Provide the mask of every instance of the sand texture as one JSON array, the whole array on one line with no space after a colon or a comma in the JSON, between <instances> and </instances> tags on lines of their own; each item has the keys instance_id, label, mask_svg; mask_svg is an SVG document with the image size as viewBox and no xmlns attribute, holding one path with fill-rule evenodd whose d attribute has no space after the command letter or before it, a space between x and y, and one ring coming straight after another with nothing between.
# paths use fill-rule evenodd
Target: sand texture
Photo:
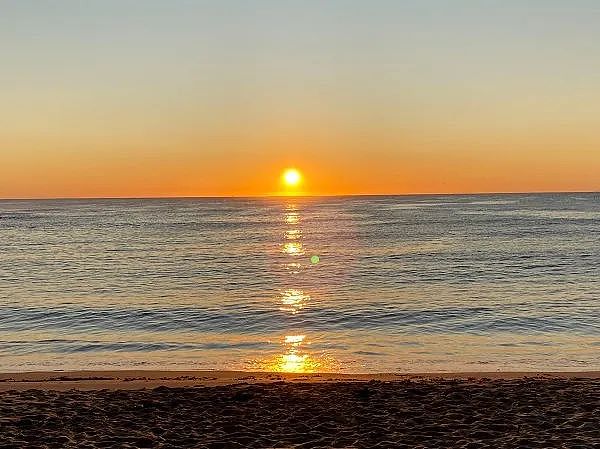
<instances>
[{"instance_id":1,"label":"sand texture","mask_svg":"<svg viewBox=\"0 0 600 449\"><path fill-rule=\"evenodd\" d=\"M6 390L0 393L0 448L127 448L136 447L159 448L303 448L322 447L395 448L600 448L600 378L435 379L423 379L387 381L233 383L215 386L158 387L139 390Z\"/></svg>"}]
</instances>

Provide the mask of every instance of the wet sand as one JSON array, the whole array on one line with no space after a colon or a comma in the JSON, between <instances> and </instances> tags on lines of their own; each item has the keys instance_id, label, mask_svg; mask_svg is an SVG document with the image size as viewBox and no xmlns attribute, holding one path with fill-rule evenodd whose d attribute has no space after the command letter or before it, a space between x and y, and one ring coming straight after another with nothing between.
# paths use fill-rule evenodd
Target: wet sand
<instances>
[{"instance_id":1,"label":"wet sand","mask_svg":"<svg viewBox=\"0 0 600 449\"><path fill-rule=\"evenodd\" d=\"M400 448L600 448L600 373L483 373L400 375L281 374L275 373L107 371L95 372L0 374L0 448L94 448L98 447L207 448L307 448L311 447Z\"/></svg>"}]
</instances>

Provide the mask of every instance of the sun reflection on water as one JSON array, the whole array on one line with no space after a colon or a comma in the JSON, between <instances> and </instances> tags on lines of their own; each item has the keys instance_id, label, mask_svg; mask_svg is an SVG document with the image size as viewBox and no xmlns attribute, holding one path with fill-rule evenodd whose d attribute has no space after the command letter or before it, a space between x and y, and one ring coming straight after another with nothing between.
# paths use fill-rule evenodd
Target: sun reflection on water
<instances>
[{"instance_id":1,"label":"sun reflection on water","mask_svg":"<svg viewBox=\"0 0 600 449\"><path fill-rule=\"evenodd\" d=\"M284 266L288 272L295 275L300 273L302 269L302 264L293 262L294 263L286 263Z\"/></svg>"},{"instance_id":2,"label":"sun reflection on water","mask_svg":"<svg viewBox=\"0 0 600 449\"><path fill-rule=\"evenodd\" d=\"M298 212L286 212L285 217L285 222L288 224L298 224L300 220L300 217Z\"/></svg>"},{"instance_id":3,"label":"sun reflection on water","mask_svg":"<svg viewBox=\"0 0 600 449\"><path fill-rule=\"evenodd\" d=\"M284 235L286 239L291 240L296 240L301 238L302 237L302 233L300 229L290 229L285 231Z\"/></svg>"},{"instance_id":4,"label":"sun reflection on water","mask_svg":"<svg viewBox=\"0 0 600 449\"><path fill-rule=\"evenodd\" d=\"M301 353L300 347L303 344L306 337L305 335L289 335L285 337L283 344L286 348L286 352L283 354L277 357L270 367L269 371L299 373L308 373L313 372L322 365L305 353Z\"/></svg>"},{"instance_id":5,"label":"sun reflection on water","mask_svg":"<svg viewBox=\"0 0 600 449\"><path fill-rule=\"evenodd\" d=\"M291 203L284 206L283 219L286 225L292 225L283 230L283 241L279 245L283 254L294 258L282 263L287 272L289 278L284 280L285 289L280 294L277 300L279 304L279 309L292 315L298 315L311 299L310 295L300 288L296 282L300 280L297 275L302 272L303 265L295 258L306 253L302 242L303 234L300 223L300 213L297 205ZM306 348L311 345L304 334L291 334L286 336L281 340L282 350L280 354L270 357L266 357L260 361L256 362L260 369L273 372L310 373L320 371L331 371L336 364L334 360L323 354L317 356Z\"/></svg>"},{"instance_id":6,"label":"sun reflection on water","mask_svg":"<svg viewBox=\"0 0 600 449\"><path fill-rule=\"evenodd\" d=\"M286 254L294 256L304 255L305 254L302 243L296 242L291 242L283 244L282 251L285 255Z\"/></svg>"},{"instance_id":7,"label":"sun reflection on water","mask_svg":"<svg viewBox=\"0 0 600 449\"><path fill-rule=\"evenodd\" d=\"M310 299L310 295L305 294L303 290L295 289L287 289L282 293L281 298L281 302L283 305L280 310L287 311L291 312L293 314L297 314L299 310L303 308Z\"/></svg>"}]
</instances>

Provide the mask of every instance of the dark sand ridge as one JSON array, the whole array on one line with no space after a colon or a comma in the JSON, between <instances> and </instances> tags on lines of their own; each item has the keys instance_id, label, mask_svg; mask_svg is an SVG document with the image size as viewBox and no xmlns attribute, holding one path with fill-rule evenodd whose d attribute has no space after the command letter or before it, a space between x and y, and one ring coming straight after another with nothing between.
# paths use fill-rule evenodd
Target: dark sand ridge
<instances>
[{"instance_id":1,"label":"dark sand ridge","mask_svg":"<svg viewBox=\"0 0 600 449\"><path fill-rule=\"evenodd\" d=\"M86 390L107 389L111 390L153 388L159 386L177 387L196 386L214 386L244 383L267 383L283 381L298 382L329 382L352 381L365 382L373 380L382 381L437 379L516 379L528 377L533 378L577 378L600 379L600 371L562 372L472 372L450 373L412 373L408 374L394 373L363 374L319 373L306 374L300 373L225 371L168 371L146 370L101 370L97 371L62 371L40 372L0 373L0 391L32 389L55 390L60 391L74 389Z\"/></svg>"},{"instance_id":2,"label":"dark sand ridge","mask_svg":"<svg viewBox=\"0 0 600 449\"><path fill-rule=\"evenodd\" d=\"M109 447L200 448L283 448L338 447L373 448L600 448L600 373L479 373L406 375L310 375L273 373L105 371L97 372L2 374L0 380L0 448L86 448Z\"/></svg>"}]
</instances>

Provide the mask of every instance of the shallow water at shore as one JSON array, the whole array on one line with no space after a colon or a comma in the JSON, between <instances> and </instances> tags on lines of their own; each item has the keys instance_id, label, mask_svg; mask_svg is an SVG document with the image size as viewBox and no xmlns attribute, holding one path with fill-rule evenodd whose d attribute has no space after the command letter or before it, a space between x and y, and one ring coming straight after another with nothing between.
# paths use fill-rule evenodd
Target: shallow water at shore
<instances>
[{"instance_id":1,"label":"shallow water at shore","mask_svg":"<svg viewBox=\"0 0 600 449\"><path fill-rule=\"evenodd\" d=\"M227 199L0 201L0 354L3 371L98 368L233 369L287 371L387 372L600 369L600 195L575 194Z\"/></svg>"}]
</instances>

